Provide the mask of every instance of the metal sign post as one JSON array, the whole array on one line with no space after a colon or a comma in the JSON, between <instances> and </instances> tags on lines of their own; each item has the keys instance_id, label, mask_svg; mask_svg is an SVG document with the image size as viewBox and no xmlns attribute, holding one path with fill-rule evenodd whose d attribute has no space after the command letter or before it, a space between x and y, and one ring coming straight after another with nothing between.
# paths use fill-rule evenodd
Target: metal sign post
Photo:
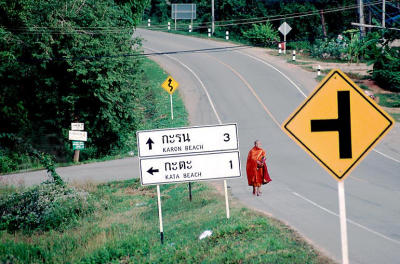
<instances>
[{"instance_id":1,"label":"metal sign post","mask_svg":"<svg viewBox=\"0 0 400 264\"><path fill-rule=\"evenodd\" d=\"M340 215L341 242L342 248L342 261L347 264L349 262L348 251L347 228L344 185L343 181L350 173L394 125L394 120L386 113L370 98L348 77L340 70L334 69L324 78L314 91L282 125L282 129L338 181L338 195ZM332 142L328 146L326 142Z\"/></svg>"},{"instance_id":2,"label":"metal sign post","mask_svg":"<svg viewBox=\"0 0 400 264\"><path fill-rule=\"evenodd\" d=\"M292 28L291 29L290 25L285 22L283 23L282 23L280 27L278 29L284 36L284 42L283 53L286 54L286 35L290 32Z\"/></svg>"}]
</instances>

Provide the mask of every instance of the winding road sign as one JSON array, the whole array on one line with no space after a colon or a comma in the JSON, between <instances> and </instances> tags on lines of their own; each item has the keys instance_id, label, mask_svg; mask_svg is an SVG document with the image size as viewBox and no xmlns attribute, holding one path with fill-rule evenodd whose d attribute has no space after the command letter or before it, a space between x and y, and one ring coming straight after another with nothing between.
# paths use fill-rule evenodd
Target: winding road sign
<instances>
[{"instance_id":1,"label":"winding road sign","mask_svg":"<svg viewBox=\"0 0 400 264\"><path fill-rule=\"evenodd\" d=\"M386 113L352 81L342 71L335 69L329 73L309 97L305 101L283 124L282 128L286 133L329 172L337 180L343 180L390 129L395 121Z\"/></svg>"},{"instance_id":2,"label":"winding road sign","mask_svg":"<svg viewBox=\"0 0 400 264\"><path fill-rule=\"evenodd\" d=\"M170 76L168 76L168 78L161 84L162 88L166 90L168 93L172 95L178 87L179 85L180 84L176 81Z\"/></svg>"}]
</instances>

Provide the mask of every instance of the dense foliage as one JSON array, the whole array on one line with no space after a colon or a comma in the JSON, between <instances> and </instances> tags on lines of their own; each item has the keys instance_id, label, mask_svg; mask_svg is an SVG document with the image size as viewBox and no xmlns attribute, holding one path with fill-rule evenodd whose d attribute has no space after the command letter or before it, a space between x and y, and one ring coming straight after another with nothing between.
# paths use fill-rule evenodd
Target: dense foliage
<instances>
[{"instance_id":1,"label":"dense foliage","mask_svg":"<svg viewBox=\"0 0 400 264\"><path fill-rule=\"evenodd\" d=\"M132 149L134 142L134 130L143 118L141 103L146 91L141 89L141 59L134 55L139 53L140 41L131 37L133 28L141 17L142 11L148 0L123 1L111 0L100 1L90 0L37 1L33 0L14 1L8 0L0 2L0 80L2 84L0 90L0 145L4 156L11 157L18 145L10 138L20 138L40 149L50 152L58 157L64 157L71 147L67 139L71 121L85 122L85 130L89 133L88 152L93 156L103 155L121 149ZM120 56L126 54L133 56Z\"/></svg>"},{"instance_id":2,"label":"dense foliage","mask_svg":"<svg viewBox=\"0 0 400 264\"><path fill-rule=\"evenodd\" d=\"M0 230L6 230L10 232L21 230L28 232L36 230L47 230L54 229L61 230L68 225L76 221L82 216L91 213L95 210L95 202L88 193L77 189L54 183L48 182L33 187L21 192L16 192L7 196L0 197Z\"/></svg>"}]
</instances>

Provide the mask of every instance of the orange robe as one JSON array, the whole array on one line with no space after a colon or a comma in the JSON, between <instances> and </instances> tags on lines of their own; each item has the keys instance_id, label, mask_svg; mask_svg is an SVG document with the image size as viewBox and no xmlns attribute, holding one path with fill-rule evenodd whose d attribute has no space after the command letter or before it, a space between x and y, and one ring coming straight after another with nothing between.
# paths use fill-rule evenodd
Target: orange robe
<instances>
[{"instance_id":1,"label":"orange robe","mask_svg":"<svg viewBox=\"0 0 400 264\"><path fill-rule=\"evenodd\" d=\"M267 167L265 162L266 152L262 149L257 147L253 147L249 152L248 154L246 168L248 183L249 186L253 186L258 187L271 181L271 180L268 173ZM257 161L259 161L263 163L261 167L257 165Z\"/></svg>"}]
</instances>

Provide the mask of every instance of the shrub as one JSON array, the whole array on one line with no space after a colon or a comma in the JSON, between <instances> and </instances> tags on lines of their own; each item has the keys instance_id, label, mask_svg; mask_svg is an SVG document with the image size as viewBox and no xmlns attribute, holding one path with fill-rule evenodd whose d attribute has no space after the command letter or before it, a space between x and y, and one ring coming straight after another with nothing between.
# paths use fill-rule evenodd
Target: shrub
<instances>
[{"instance_id":1,"label":"shrub","mask_svg":"<svg viewBox=\"0 0 400 264\"><path fill-rule=\"evenodd\" d=\"M345 55L345 51L347 46L346 42L338 39L334 40L329 40L325 39L327 40L317 40L311 49L311 56L319 58L323 58L328 59L326 58L335 59L342 59Z\"/></svg>"},{"instance_id":2,"label":"shrub","mask_svg":"<svg viewBox=\"0 0 400 264\"><path fill-rule=\"evenodd\" d=\"M77 221L79 217L92 213L95 208L94 201L88 193L80 190L51 182L48 182L32 187L24 191L14 193L0 198L0 230L7 230L11 232L18 230L28 231L39 230L46 231L52 229L60 230L64 229L67 225Z\"/></svg>"},{"instance_id":3,"label":"shrub","mask_svg":"<svg viewBox=\"0 0 400 264\"><path fill-rule=\"evenodd\" d=\"M375 62L373 67L372 78L384 89L393 91L400 92L400 49L393 47L392 48L385 50L379 58Z\"/></svg>"},{"instance_id":4,"label":"shrub","mask_svg":"<svg viewBox=\"0 0 400 264\"><path fill-rule=\"evenodd\" d=\"M256 45L265 46L270 46L277 42L279 40L279 36L277 31L273 29L273 26L268 22L264 23L266 24L253 24L251 29L248 30L243 32L243 36L247 39L252 43Z\"/></svg>"}]
</instances>

